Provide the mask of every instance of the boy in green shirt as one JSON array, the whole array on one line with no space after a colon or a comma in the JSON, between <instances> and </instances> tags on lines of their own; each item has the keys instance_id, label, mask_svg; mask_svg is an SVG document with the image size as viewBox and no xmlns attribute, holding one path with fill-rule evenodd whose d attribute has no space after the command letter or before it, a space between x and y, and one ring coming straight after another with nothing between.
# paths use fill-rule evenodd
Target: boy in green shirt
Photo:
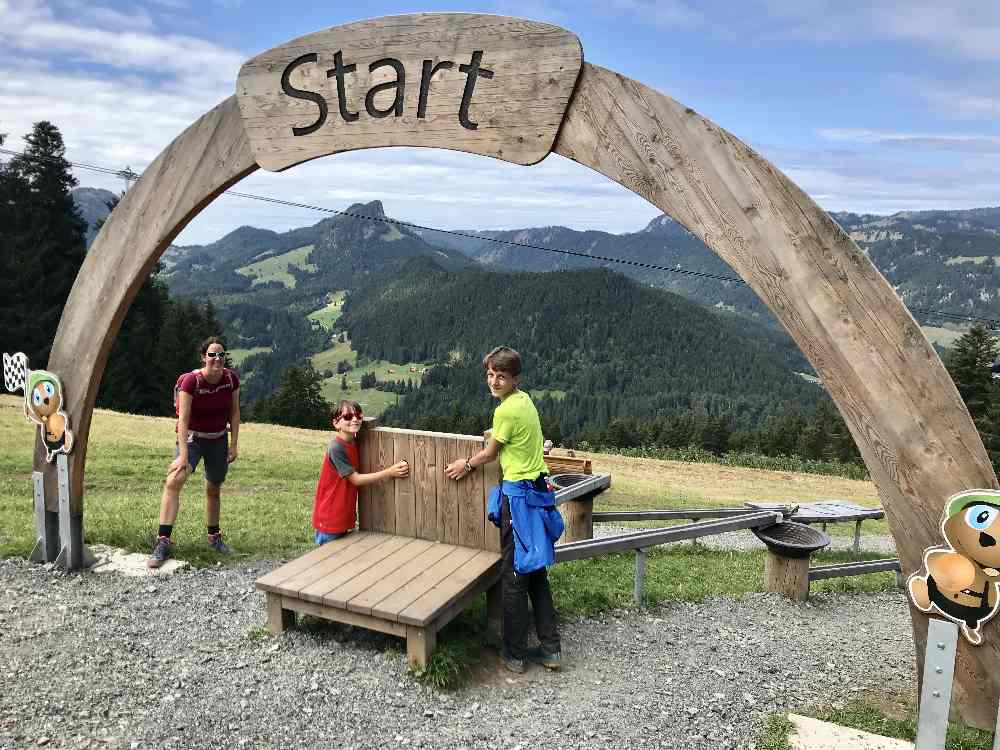
<instances>
[{"instance_id":1,"label":"boy in green shirt","mask_svg":"<svg viewBox=\"0 0 1000 750\"><path fill-rule=\"evenodd\" d=\"M488 386L493 397L500 399L500 405L495 409L491 436L483 449L468 459L457 459L446 466L444 472L451 479L460 480L479 466L500 458L504 482L529 481L540 492L548 491L545 481L547 470L543 456L543 438L538 414L529 395L519 389L522 365L520 354L507 347L497 347L483 358ZM518 673L523 672L525 658L551 669L558 669L561 661L561 646L552 597L545 566L524 575L514 570L514 534L509 497L505 494L502 498L500 527L502 559L503 641L503 660L507 668ZM529 623L528 602L530 598L536 632L541 645L534 649L527 649L527 632Z\"/></svg>"}]
</instances>

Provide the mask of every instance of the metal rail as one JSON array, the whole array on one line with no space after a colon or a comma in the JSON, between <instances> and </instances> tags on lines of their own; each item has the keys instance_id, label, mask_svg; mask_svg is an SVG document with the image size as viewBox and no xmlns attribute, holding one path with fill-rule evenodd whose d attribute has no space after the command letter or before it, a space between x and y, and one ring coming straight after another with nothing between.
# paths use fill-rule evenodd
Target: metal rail
<instances>
[{"instance_id":1,"label":"metal rail","mask_svg":"<svg viewBox=\"0 0 1000 750\"><path fill-rule=\"evenodd\" d=\"M593 522L658 521L685 519L697 520L704 519L742 517L753 511L745 507L739 508L724 508L638 511L602 511L593 513ZM786 510L790 512L793 506L789 505ZM780 508L774 508L774 512L781 512Z\"/></svg>"},{"instance_id":2,"label":"metal rail","mask_svg":"<svg viewBox=\"0 0 1000 750\"><path fill-rule=\"evenodd\" d=\"M809 568L808 577L810 582L832 578L866 574L871 573L891 571L900 572L900 564L898 559L882 559L878 560L824 565Z\"/></svg>"},{"instance_id":3,"label":"metal rail","mask_svg":"<svg viewBox=\"0 0 1000 750\"><path fill-rule=\"evenodd\" d=\"M637 550L678 541L719 534L742 529L765 527L781 522L783 518L782 513L768 512L745 512L740 516L722 520L711 520L698 522L662 529L654 529L596 539L584 540L556 546L555 555L555 562L563 562L619 552Z\"/></svg>"}]
</instances>

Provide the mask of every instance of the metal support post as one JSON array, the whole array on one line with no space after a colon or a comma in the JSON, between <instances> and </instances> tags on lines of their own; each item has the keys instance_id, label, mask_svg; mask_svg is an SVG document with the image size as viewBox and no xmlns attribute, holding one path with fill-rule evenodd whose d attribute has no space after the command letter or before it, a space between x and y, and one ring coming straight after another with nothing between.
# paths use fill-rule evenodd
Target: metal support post
<instances>
[{"instance_id":1,"label":"metal support post","mask_svg":"<svg viewBox=\"0 0 1000 750\"><path fill-rule=\"evenodd\" d=\"M42 472L32 472L33 498L36 532L36 542L29 557L31 562L50 562L56 559L59 550L58 541L58 528L55 522L57 518L56 514L47 512L45 507L44 478Z\"/></svg>"},{"instance_id":2,"label":"metal support post","mask_svg":"<svg viewBox=\"0 0 1000 750\"><path fill-rule=\"evenodd\" d=\"M646 557L647 549L643 548L639 548L635 550L636 560L636 564L634 588L634 603L641 604L643 595L645 572Z\"/></svg>"},{"instance_id":3,"label":"metal support post","mask_svg":"<svg viewBox=\"0 0 1000 750\"><path fill-rule=\"evenodd\" d=\"M928 624L927 645L925 655L922 692L920 702L915 750L944 750L951 701L958 636L958 626L949 621L930 619Z\"/></svg>"},{"instance_id":4,"label":"metal support post","mask_svg":"<svg viewBox=\"0 0 1000 750\"><path fill-rule=\"evenodd\" d=\"M57 473L59 496L58 528L61 548L55 563L67 570L75 570L93 565L97 559L83 543L83 515L70 515L70 484L67 458L65 454L57 454Z\"/></svg>"},{"instance_id":5,"label":"metal support post","mask_svg":"<svg viewBox=\"0 0 1000 750\"><path fill-rule=\"evenodd\" d=\"M861 528L862 520L856 521L854 538L853 551L855 555L860 554L860 546Z\"/></svg>"}]
</instances>

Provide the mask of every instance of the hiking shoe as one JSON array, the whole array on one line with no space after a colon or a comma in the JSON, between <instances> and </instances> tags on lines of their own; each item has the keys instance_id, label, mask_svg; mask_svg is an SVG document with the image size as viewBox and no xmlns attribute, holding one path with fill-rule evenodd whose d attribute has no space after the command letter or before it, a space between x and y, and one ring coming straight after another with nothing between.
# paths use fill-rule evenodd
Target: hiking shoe
<instances>
[{"instance_id":1,"label":"hiking shoe","mask_svg":"<svg viewBox=\"0 0 1000 750\"><path fill-rule=\"evenodd\" d=\"M529 650L526 655L527 660L540 665L550 670L559 670L561 666L561 652L555 652L551 653L547 652L539 646Z\"/></svg>"},{"instance_id":2,"label":"hiking shoe","mask_svg":"<svg viewBox=\"0 0 1000 750\"><path fill-rule=\"evenodd\" d=\"M172 550L173 544L169 537L162 536L158 536L155 545L147 562L147 566L152 569L161 567L172 555Z\"/></svg>"},{"instance_id":3,"label":"hiking shoe","mask_svg":"<svg viewBox=\"0 0 1000 750\"><path fill-rule=\"evenodd\" d=\"M525 665L524 660L516 658L507 654L503 654L501 658L505 667L507 670L516 674L524 674L525 670Z\"/></svg>"},{"instance_id":4,"label":"hiking shoe","mask_svg":"<svg viewBox=\"0 0 1000 750\"><path fill-rule=\"evenodd\" d=\"M208 535L208 544L212 549L221 554L231 556L235 555L236 553L232 548L225 543L221 532Z\"/></svg>"}]
</instances>

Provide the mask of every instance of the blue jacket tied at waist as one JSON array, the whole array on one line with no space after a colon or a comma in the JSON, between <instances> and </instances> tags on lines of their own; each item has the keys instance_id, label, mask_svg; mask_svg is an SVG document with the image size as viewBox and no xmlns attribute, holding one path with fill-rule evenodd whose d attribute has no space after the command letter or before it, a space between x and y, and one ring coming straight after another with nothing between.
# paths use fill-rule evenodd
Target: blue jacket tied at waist
<instances>
[{"instance_id":1,"label":"blue jacket tied at waist","mask_svg":"<svg viewBox=\"0 0 1000 750\"><path fill-rule=\"evenodd\" d=\"M536 489L530 480L504 481L492 490L487 507L488 519L499 528L501 521L502 494L508 496L514 539L514 571L520 574L526 574L551 565L555 562L554 545L564 531L563 519L555 507L555 494L551 491L542 492Z\"/></svg>"}]
</instances>

